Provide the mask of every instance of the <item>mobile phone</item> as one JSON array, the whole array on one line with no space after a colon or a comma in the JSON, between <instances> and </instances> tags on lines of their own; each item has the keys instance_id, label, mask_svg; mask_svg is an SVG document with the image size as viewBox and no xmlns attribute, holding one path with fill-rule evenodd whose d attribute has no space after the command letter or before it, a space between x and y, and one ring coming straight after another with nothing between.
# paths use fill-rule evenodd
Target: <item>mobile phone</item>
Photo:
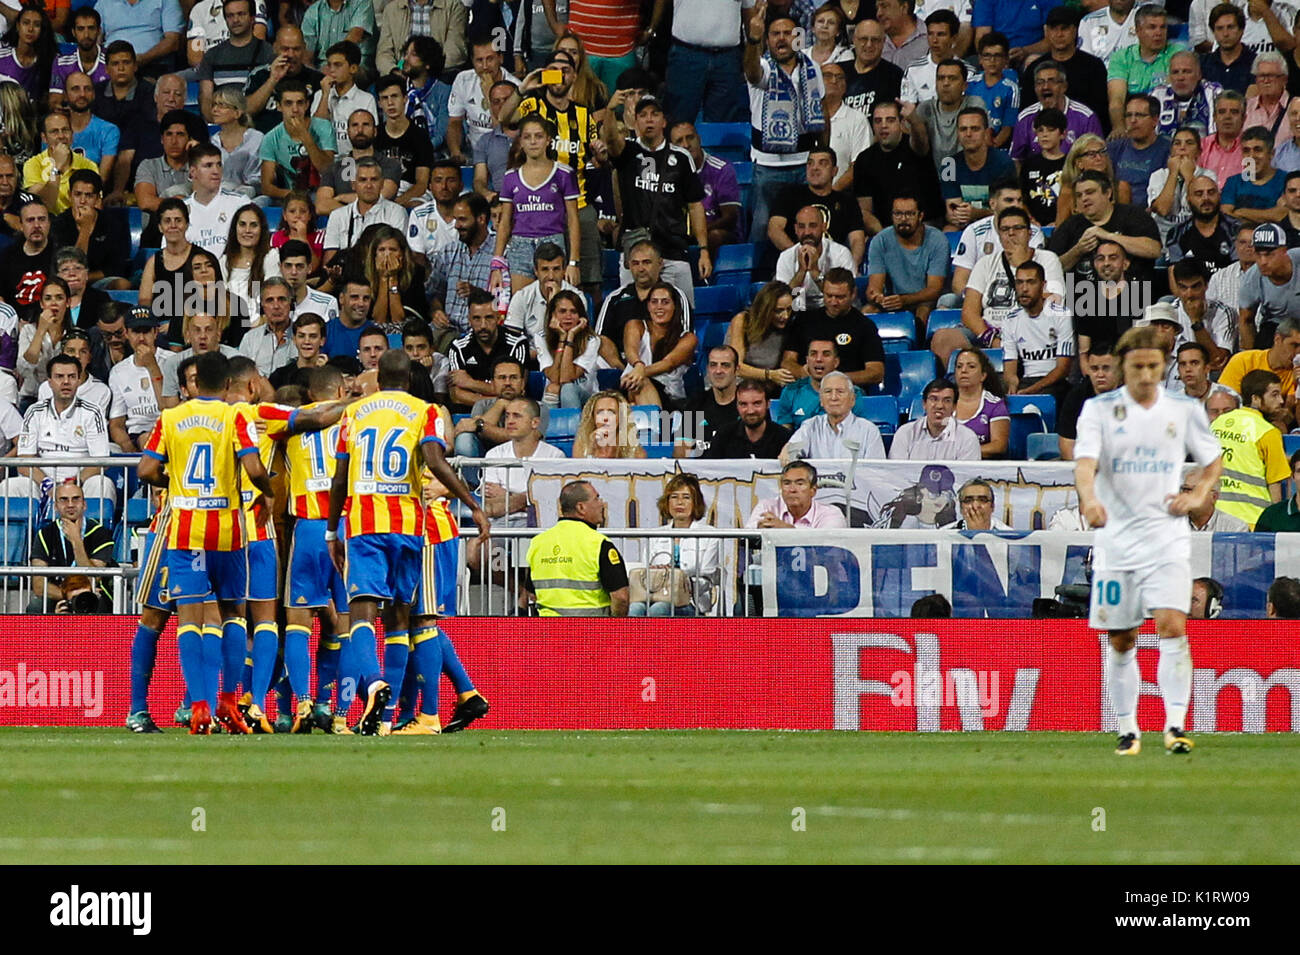
<instances>
[{"instance_id":1,"label":"mobile phone","mask_svg":"<svg viewBox=\"0 0 1300 955\"><path fill-rule=\"evenodd\" d=\"M541 83L547 85L563 83L563 71L556 69L543 69L541 75Z\"/></svg>"}]
</instances>

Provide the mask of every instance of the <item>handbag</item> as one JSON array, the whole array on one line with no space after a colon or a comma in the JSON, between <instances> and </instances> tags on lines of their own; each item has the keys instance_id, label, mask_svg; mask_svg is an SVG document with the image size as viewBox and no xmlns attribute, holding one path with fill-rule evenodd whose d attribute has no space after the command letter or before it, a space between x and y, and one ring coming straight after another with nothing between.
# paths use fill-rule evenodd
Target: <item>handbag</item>
<instances>
[{"instance_id":1,"label":"handbag","mask_svg":"<svg viewBox=\"0 0 1300 955\"><path fill-rule=\"evenodd\" d=\"M665 601L674 607L693 605L691 580L688 574L679 568L657 567L633 568L629 573L629 592L630 602L650 604Z\"/></svg>"}]
</instances>

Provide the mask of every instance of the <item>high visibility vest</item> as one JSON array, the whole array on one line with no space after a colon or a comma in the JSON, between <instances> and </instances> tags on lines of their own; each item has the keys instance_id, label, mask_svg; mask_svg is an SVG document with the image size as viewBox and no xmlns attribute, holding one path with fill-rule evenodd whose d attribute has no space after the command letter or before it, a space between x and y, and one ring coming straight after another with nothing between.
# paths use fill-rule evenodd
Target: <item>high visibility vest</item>
<instances>
[{"instance_id":1,"label":"high visibility vest","mask_svg":"<svg viewBox=\"0 0 1300 955\"><path fill-rule=\"evenodd\" d=\"M1241 519L1253 528L1263 510L1272 504L1264 461L1258 447L1258 442L1274 426L1264 419L1257 409L1241 408L1221 415L1210 426L1223 448L1223 471L1219 489L1218 509Z\"/></svg>"},{"instance_id":2,"label":"high visibility vest","mask_svg":"<svg viewBox=\"0 0 1300 955\"><path fill-rule=\"evenodd\" d=\"M600 581L600 553L608 541L600 532L577 518L562 518L554 527L536 536L530 544L527 560L541 616L609 616L611 598Z\"/></svg>"}]
</instances>

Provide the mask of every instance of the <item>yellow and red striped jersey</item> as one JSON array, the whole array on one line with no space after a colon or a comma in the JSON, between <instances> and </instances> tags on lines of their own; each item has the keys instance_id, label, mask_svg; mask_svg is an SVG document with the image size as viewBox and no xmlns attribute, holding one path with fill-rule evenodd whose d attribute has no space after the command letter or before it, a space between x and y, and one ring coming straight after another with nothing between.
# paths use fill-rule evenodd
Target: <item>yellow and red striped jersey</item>
<instances>
[{"instance_id":1,"label":"yellow and red striped jersey","mask_svg":"<svg viewBox=\"0 0 1300 955\"><path fill-rule=\"evenodd\" d=\"M169 501L172 515L168 532L168 546L174 549L191 550L233 551L243 547L238 456L257 452L258 436L252 419L235 407L215 398L198 398L162 411L143 452L167 465L169 477Z\"/></svg>"},{"instance_id":2,"label":"yellow and red striped jersey","mask_svg":"<svg viewBox=\"0 0 1300 955\"><path fill-rule=\"evenodd\" d=\"M336 457L347 466L349 496L347 502L348 536L382 533L422 535L424 531L424 508L421 497L422 444L434 440L445 448L445 428L438 408L403 392L385 390L359 399L348 406L340 422Z\"/></svg>"},{"instance_id":3,"label":"yellow and red striped jersey","mask_svg":"<svg viewBox=\"0 0 1300 955\"><path fill-rule=\"evenodd\" d=\"M233 405L254 422L258 437L257 447L259 456L268 474L272 472L272 463L278 438L287 433L289 419L295 408L269 403L252 404L245 402L237 402ZM258 492L244 481L241 491L241 501L244 514L248 541L267 540L275 539L275 520L267 520L264 525L258 527L255 510L252 505Z\"/></svg>"},{"instance_id":4,"label":"yellow and red striped jersey","mask_svg":"<svg viewBox=\"0 0 1300 955\"><path fill-rule=\"evenodd\" d=\"M425 508L425 529L426 539L432 543L442 543L457 538L460 533L458 523L451 511L447 500L443 498L438 498Z\"/></svg>"},{"instance_id":5,"label":"yellow and red striped jersey","mask_svg":"<svg viewBox=\"0 0 1300 955\"><path fill-rule=\"evenodd\" d=\"M289 499L290 513L299 518L322 520L328 518L330 491L336 464L334 453L338 445L340 426L334 425L327 429L290 435L284 442L286 463L289 481ZM301 406L300 411L310 410L328 402L315 402Z\"/></svg>"}]
</instances>

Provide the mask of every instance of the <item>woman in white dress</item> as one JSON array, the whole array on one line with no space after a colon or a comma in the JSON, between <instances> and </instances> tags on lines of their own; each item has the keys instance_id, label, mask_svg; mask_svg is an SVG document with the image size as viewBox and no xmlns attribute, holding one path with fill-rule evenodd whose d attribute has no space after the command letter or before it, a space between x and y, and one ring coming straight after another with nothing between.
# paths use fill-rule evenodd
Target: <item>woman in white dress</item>
<instances>
[{"instance_id":1,"label":"woman in white dress","mask_svg":"<svg viewBox=\"0 0 1300 955\"><path fill-rule=\"evenodd\" d=\"M265 279L281 275L279 251L271 247L269 227L262 209L254 203L248 203L238 210L231 225L220 261L230 299L232 321L242 321L246 330L260 323L260 287Z\"/></svg>"},{"instance_id":2,"label":"woman in white dress","mask_svg":"<svg viewBox=\"0 0 1300 955\"><path fill-rule=\"evenodd\" d=\"M694 616L704 596L705 582L716 582L721 564L721 541L716 538L677 538L667 537L647 539L643 553L648 579L651 571L682 570L692 581L694 601L675 607L669 601L635 602L629 605L629 616ZM657 504L665 531L692 529L709 529L713 526L704 518L706 508L699 482L693 474L679 472L669 480ZM711 600L704 603L706 609Z\"/></svg>"}]
</instances>

